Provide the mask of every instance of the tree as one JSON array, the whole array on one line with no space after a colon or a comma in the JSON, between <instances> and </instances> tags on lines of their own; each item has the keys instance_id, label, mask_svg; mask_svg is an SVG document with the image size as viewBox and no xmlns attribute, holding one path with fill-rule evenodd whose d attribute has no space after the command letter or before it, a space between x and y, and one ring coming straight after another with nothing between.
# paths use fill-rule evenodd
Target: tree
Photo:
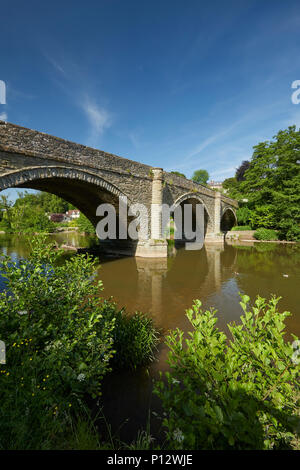
<instances>
[{"instance_id":1,"label":"tree","mask_svg":"<svg viewBox=\"0 0 300 470\"><path fill-rule=\"evenodd\" d=\"M13 204L8 198L9 197L5 195L1 195L0 200L0 210L1 216L0 214L2 224L2 228L9 226L10 220L10 210Z\"/></svg>"},{"instance_id":2,"label":"tree","mask_svg":"<svg viewBox=\"0 0 300 470\"><path fill-rule=\"evenodd\" d=\"M245 179L245 173L250 167L250 163L248 160L244 160L241 165L237 168L235 175L236 179L238 182L246 180Z\"/></svg>"},{"instance_id":3,"label":"tree","mask_svg":"<svg viewBox=\"0 0 300 470\"><path fill-rule=\"evenodd\" d=\"M43 192L30 193L26 192L19 192L18 197L14 204L8 200L7 196L1 196L0 200L1 222L1 228L6 232L51 232L55 229L55 225L49 220L46 214L49 213L64 213L69 209L74 208L71 204L59 197L51 193Z\"/></svg>"},{"instance_id":4,"label":"tree","mask_svg":"<svg viewBox=\"0 0 300 470\"><path fill-rule=\"evenodd\" d=\"M279 235L281 239L293 240L300 240L300 167L299 163L300 157L300 130L296 131L296 126L290 126L287 130L279 131L272 141L261 142L255 147L250 166L244 175L245 179L240 184L240 188L241 194L249 200L248 207L253 211L253 215L255 222L255 228L260 225L259 221L262 215L267 216L268 220L268 227L279 230Z\"/></svg>"},{"instance_id":5,"label":"tree","mask_svg":"<svg viewBox=\"0 0 300 470\"><path fill-rule=\"evenodd\" d=\"M192 178L193 181L199 184L206 184L209 178L209 175L207 171L203 169L199 169L199 170L194 171Z\"/></svg>"},{"instance_id":6,"label":"tree","mask_svg":"<svg viewBox=\"0 0 300 470\"><path fill-rule=\"evenodd\" d=\"M65 213L69 208L69 203L61 198L51 193L44 192L30 193L25 191L24 193L20 192L18 194L18 198L15 203L15 207L16 206L27 204L31 206L39 207L45 211L43 212L58 213Z\"/></svg>"},{"instance_id":7,"label":"tree","mask_svg":"<svg viewBox=\"0 0 300 470\"><path fill-rule=\"evenodd\" d=\"M76 224L77 225L79 229L79 231L84 233L93 234L95 235L95 228L89 219L82 213L81 212Z\"/></svg>"},{"instance_id":8,"label":"tree","mask_svg":"<svg viewBox=\"0 0 300 470\"><path fill-rule=\"evenodd\" d=\"M239 188L240 184L237 180L236 177L232 177L224 180L222 184L222 188L226 190L229 197L231 197L235 199L239 199L239 192L240 194Z\"/></svg>"}]
</instances>

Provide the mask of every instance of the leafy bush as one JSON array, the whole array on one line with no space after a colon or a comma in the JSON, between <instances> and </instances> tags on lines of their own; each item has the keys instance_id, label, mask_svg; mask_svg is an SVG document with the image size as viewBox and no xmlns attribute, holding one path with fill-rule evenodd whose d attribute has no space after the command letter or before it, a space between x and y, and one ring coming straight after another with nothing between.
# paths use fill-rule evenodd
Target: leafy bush
<instances>
[{"instance_id":1,"label":"leafy bush","mask_svg":"<svg viewBox=\"0 0 300 470\"><path fill-rule=\"evenodd\" d=\"M3 230L9 233L26 233L49 232L53 232L55 228L55 224L51 221L48 218L45 214L44 210L37 206L33 206L25 205L18 204L10 208L4 213L3 218L1 223Z\"/></svg>"},{"instance_id":2,"label":"leafy bush","mask_svg":"<svg viewBox=\"0 0 300 470\"><path fill-rule=\"evenodd\" d=\"M279 299L273 298L268 302L258 296L252 309L248 308L249 296L242 296L241 306L244 312L239 325L233 323L228 325L232 340L228 341L226 335L215 327L217 320L214 310L202 312L200 300L195 301L192 309L187 310L187 316L193 328L189 335L189 339L183 339L183 332L177 329L168 336L166 342L170 350L168 361L172 371L165 374L167 382L161 381L156 383L155 391L161 399L165 413L163 423L167 432L167 448L181 449L265 449L288 448L295 435L296 425L300 418L295 416L299 406L299 366L292 361L294 350L292 344L284 341L284 322L289 312L279 313L276 308Z\"/></svg>"},{"instance_id":3,"label":"leafy bush","mask_svg":"<svg viewBox=\"0 0 300 470\"><path fill-rule=\"evenodd\" d=\"M276 231L271 229L261 228L260 228L256 230L253 235L257 240L278 240L278 236Z\"/></svg>"},{"instance_id":4,"label":"leafy bush","mask_svg":"<svg viewBox=\"0 0 300 470\"><path fill-rule=\"evenodd\" d=\"M283 240L294 241L300 241L300 225L296 223L295 222L295 221L291 219L289 220L284 220L279 224L279 228L278 232L279 238Z\"/></svg>"},{"instance_id":5,"label":"leafy bush","mask_svg":"<svg viewBox=\"0 0 300 470\"><path fill-rule=\"evenodd\" d=\"M246 231L251 230L251 227L248 225L244 225L246 226L236 226L232 227L231 231Z\"/></svg>"},{"instance_id":6,"label":"leafy bush","mask_svg":"<svg viewBox=\"0 0 300 470\"><path fill-rule=\"evenodd\" d=\"M152 360L157 340L157 334L151 320L139 313L128 318L123 311L119 312L113 302L103 300L99 294L102 290L102 281L95 282L96 270L95 262L89 256L77 255L61 263L59 259L61 252L55 249L53 244L45 245L46 237L35 237L31 242L32 250L28 259L15 262L9 257L3 256L1 269L7 285L7 290L0 294L0 325L1 339L6 344L6 364L0 364L0 449L29 449L68 448L80 423L81 428L90 427L90 413L86 405L87 396L95 398L101 395L101 384L103 376L114 366L135 368ZM117 351L116 360L112 361L115 347Z\"/></svg>"},{"instance_id":7,"label":"leafy bush","mask_svg":"<svg viewBox=\"0 0 300 470\"><path fill-rule=\"evenodd\" d=\"M27 260L22 260L17 263L5 256L2 261L2 271L7 283L7 290L0 294L0 323L1 339L5 342L7 354L6 365L0 365L0 449L21 448L49 448L52 436L58 435L70 425L72 414L77 414L84 406L84 395L88 393L93 396L100 395L101 379L109 369L109 362L113 354L111 334L115 321L105 319L103 315L103 307L99 292L102 288L101 282L92 283L95 267L90 257L76 256L61 265L55 264L60 254L50 245L44 246L45 238L33 239L31 257Z\"/></svg>"}]
</instances>

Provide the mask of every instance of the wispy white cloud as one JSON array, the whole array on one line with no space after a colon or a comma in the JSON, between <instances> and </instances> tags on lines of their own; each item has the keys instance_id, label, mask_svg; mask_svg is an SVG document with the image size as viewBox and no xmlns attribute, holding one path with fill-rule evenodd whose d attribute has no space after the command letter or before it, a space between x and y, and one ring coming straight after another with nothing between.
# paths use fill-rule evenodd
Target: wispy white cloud
<instances>
[{"instance_id":1,"label":"wispy white cloud","mask_svg":"<svg viewBox=\"0 0 300 470\"><path fill-rule=\"evenodd\" d=\"M73 103L83 111L89 125L89 135L87 145L92 146L97 146L99 138L102 136L105 130L112 126L113 116L111 112L107 110L104 106L100 106L97 101L91 93L87 93L86 90L91 88L91 82L90 77L82 72L81 68L71 61L65 60L62 63L47 54L43 54L52 66L59 77L59 80L56 80L59 87L68 95L69 95Z\"/></svg>"},{"instance_id":2,"label":"wispy white cloud","mask_svg":"<svg viewBox=\"0 0 300 470\"><path fill-rule=\"evenodd\" d=\"M129 132L128 137L132 144L136 149L140 148L140 142L138 133L133 131L134 132Z\"/></svg>"},{"instance_id":3,"label":"wispy white cloud","mask_svg":"<svg viewBox=\"0 0 300 470\"><path fill-rule=\"evenodd\" d=\"M48 61L53 67L55 70L65 77L69 76L65 69L65 67L60 64L57 60L45 53L44 54L45 56Z\"/></svg>"},{"instance_id":4,"label":"wispy white cloud","mask_svg":"<svg viewBox=\"0 0 300 470\"><path fill-rule=\"evenodd\" d=\"M6 112L2 112L0 115L0 120L5 121L7 121L8 117Z\"/></svg>"},{"instance_id":5,"label":"wispy white cloud","mask_svg":"<svg viewBox=\"0 0 300 470\"><path fill-rule=\"evenodd\" d=\"M112 117L111 113L106 110L105 108L98 106L96 102L91 100L90 97L86 96L80 105L84 112L89 122L91 130L90 140L89 145L96 145L98 137L99 137L103 134L104 130L110 127L112 123Z\"/></svg>"}]
</instances>

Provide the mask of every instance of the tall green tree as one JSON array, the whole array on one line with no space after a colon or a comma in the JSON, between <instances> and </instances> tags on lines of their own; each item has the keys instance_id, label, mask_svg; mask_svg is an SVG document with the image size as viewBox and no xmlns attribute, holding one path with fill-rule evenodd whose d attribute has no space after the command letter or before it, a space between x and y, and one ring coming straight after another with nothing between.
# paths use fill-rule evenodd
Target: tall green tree
<instances>
[{"instance_id":1,"label":"tall green tree","mask_svg":"<svg viewBox=\"0 0 300 470\"><path fill-rule=\"evenodd\" d=\"M206 184L209 178L209 175L207 171L208 170L200 169L193 172L192 179L193 181L199 184Z\"/></svg>"},{"instance_id":2,"label":"tall green tree","mask_svg":"<svg viewBox=\"0 0 300 470\"><path fill-rule=\"evenodd\" d=\"M241 164L237 169L236 172L235 177L237 181L244 181L245 179L245 172L249 169L250 165L250 163L248 160L244 160Z\"/></svg>"},{"instance_id":3,"label":"tall green tree","mask_svg":"<svg viewBox=\"0 0 300 470\"><path fill-rule=\"evenodd\" d=\"M259 216L259 212L268 216L268 226L279 230L280 237L290 240L300 240L300 131L296 130L296 126L291 126L286 130L282 130L275 136L273 141L262 142L255 146L249 169L245 172L245 179L240 186L241 193L249 199L249 207ZM260 226L256 222L255 226Z\"/></svg>"}]
</instances>

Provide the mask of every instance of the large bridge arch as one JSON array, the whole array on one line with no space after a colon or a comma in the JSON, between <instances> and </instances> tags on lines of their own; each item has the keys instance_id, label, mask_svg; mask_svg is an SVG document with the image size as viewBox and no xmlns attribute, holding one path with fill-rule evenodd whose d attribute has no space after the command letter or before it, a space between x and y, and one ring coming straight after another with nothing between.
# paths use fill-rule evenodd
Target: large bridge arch
<instances>
[{"instance_id":1,"label":"large bridge arch","mask_svg":"<svg viewBox=\"0 0 300 470\"><path fill-rule=\"evenodd\" d=\"M95 226L100 219L96 215L96 210L99 204L104 203L111 203L115 208L118 215L118 208L119 198L127 198L129 204L131 200L121 191L117 187L95 174L84 170L80 170L64 166L48 166L46 167L35 167L29 168L19 171L10 172L0 176L0 191L10 188L29 188L52 193L66 200L71 203L83 212Z\"/></svg>"},{"instance_id":2,"label":"large bridge arch","mask_svg":"<svg viewBox=\"0 0 300 470\"><path fill-rule=\"evenodd\" d=\"M195 212L195 207L197 203L203 205L204 211L204 238L208 231L212 228L212 216L207 206L204 201L203 197L200 193L194 192L186 192L180 196L176 199L173 205L173 211L178 207L187 204L192 204L193 217L192 224L193 226L193 230L195 230L196 219Z\"/></svg>"}]
</instances>

